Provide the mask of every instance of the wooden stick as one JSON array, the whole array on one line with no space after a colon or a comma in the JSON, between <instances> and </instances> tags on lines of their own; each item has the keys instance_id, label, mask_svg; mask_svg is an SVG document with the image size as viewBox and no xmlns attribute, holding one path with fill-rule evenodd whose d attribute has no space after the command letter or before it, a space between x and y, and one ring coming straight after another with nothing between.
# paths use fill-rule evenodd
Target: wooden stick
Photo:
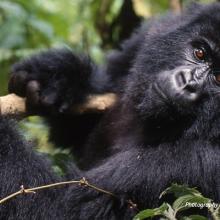
<instances>
[{"instance_id":1,"label":"wooden stick","mask_svg":"<svg viewBox=\"0 0 220 220\"><path fill-rule=\"evenodd\" d=\"M117 97L115 94L111 93L105 93L107 94L99 95L92 95L88 96L86 101L84 104L76 106L73 106L73 112L83 114L81 113L92 112L100 112L105 111L111 107L116 103Z\"/></svg>"},{"instance_id":2,"label":"wooden stick","mask_svg":"<svg viewBox=\"0 0 220 220\"><path fill-rule=\"evenodd\" d=\"M74 106L73 106L71 112L81 114L89 112L101 112L106 110L114 105L117 99L116 95L112 93L105 93L107 94L97 95L91 95L87 97L86 102L80 105ZM0 114L3 115L15 115L23 117L27 115L26 109L25 98L20 97L14 94L10 94L5 96L0 97Z\"/></svg>"},{"instance_id":3,"label":"wooden stick","mask_svg":"<svg viewBox=\"0 0 220 220\"><path fill-rule=\"evenodd\" d=\"M182 7L181 0L170 0L170 7L173 12L178 14L182 11Z\"/></svg>"},{"instance_id":4,"label":"wooden stick","mask_svg":"<svg viewBox=\"0 0 220 220\"><path fill-rule=\"evenodd\" d=\"M17 115L21 116L25 115L26 111L25 100L25 98L20 97L14 94L10 94L5 96L0 97L0 114L3 115Z\"/></svg>"}]
</instances>

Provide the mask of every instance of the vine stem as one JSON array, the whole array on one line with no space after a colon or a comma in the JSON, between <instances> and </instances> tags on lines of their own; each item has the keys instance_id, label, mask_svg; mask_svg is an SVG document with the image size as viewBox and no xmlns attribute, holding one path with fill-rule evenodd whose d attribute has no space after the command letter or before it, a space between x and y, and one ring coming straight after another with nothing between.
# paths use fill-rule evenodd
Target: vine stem
<instances>
[{"instance_id":1,"label":"vine stem","mask_svg":"<svg viewBox=\"0 0 220 220\"><path fill-rule=\"evenodd\" d=\"M82 184L82 181L81 180L77 181L73 180L74 181L68 181L55 183L41 186L32 188L29 188L25 189L23 185L21 185L20 190L16 192L11 194L4 198L0 200L0 204L1 204L21 194L27 194L31 193L35 194L37 190L45 189L58 186L66 185L70 184L74 184L79 183L77 184Z\"/></svg>"},{"instance_id":2,"label":"vine stem","mask_svg":"<svg viewBox=\"0 0 220 220\"><path fill-rule=\"evenodd\" d=\"M97 191L108 195L115 198L119 198L115 194L106 190L100 188L96 186L91 184L83 177L81 180L75 180L60 182L40 186L32 188L24 188L23 184L22 186L21 184L20 190L16 192L11 194L0 200L0 204L2 204L7 201L19 195L24 194L28 194L32 193L35 194L37 190L38 191L44 189L60 186L72 184L78 184L82 186L86 186L93 189ZM125 201L128 203L130 208L132 208L137 209L137 205L130 200Z\"/></svg>"}]
</instances>

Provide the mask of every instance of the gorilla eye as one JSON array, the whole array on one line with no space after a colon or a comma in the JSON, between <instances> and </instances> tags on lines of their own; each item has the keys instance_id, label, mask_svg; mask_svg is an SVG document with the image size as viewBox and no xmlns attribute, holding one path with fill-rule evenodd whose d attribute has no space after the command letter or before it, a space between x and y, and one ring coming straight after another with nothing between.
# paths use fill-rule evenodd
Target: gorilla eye
<instances>
[{"instance_id":1,"label":"gorilla eye","mask_svg":"<svg viewBox=\"0 0 220 220\"><path fill-rule=\"evenodd\" d=\"M195 48L194 51L194 55L198 60L203 61L205 60L205 50L202 48Z\"/></svg>"}]
</instances>

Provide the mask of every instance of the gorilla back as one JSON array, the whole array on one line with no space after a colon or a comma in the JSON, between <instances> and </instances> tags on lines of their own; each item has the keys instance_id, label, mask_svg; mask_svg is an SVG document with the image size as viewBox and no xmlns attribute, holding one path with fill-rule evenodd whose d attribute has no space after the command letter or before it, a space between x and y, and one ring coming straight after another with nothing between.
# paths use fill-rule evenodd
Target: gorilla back
<instances>
[{"instance_id":1,"label":"gorilla back","mask_svg":"<svg viewBox=\"0 0 220 220\"><path fill-rule=\"evenodd\" d=\"M180 15L171 14L143 25L129 40L124 43L120 51L115 51L109 59L105 68L99 68L86 57L80 56L66 50L52 50L32 57L14 65L9 85L9 91L26 97L28 109L43 115L51 122L52 132L62 133L62 125L68 127L69 139L82 135L82 130L71 127L77 117L68 114L68 108L74 103L80 104L88 94L110 91L117 93L119 100L112 110L92 121L90 127L83 136L87 138L87 143L82 143L80 169L73 166L69 178L78 179L84 176L92 183L117 195L121 199L117 200L99 192L76 186L70 186L64 189L48 190L32 195L20 196L9 201L0 206L0 215L2 219L131 219L137 211L128 208L127 200L129 199L136 203L139 209L155 207L159 205L159 194L172 183L186 184L192 187L198 187L201 192L215 201L220 202L220 65L220 3L215 3L207 6L195 5L185 11ZM0 196L3 197L17 190L20 185L31 187L62 180L50 170L50 165L45 159L33 152L13 127L10 120L2 118L0 122L0 158L0 177L1 181ZM63 139L58 134L58 142Z\"/></svg>"}]
</instances>

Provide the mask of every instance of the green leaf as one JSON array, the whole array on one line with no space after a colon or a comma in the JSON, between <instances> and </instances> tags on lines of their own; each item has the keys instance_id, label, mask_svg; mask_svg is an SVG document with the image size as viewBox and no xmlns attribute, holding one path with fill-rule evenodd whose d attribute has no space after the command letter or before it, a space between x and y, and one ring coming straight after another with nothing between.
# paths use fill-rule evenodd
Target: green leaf
<instances>
[{"instance_id":1,"label":"green leaf","mask_svg":"<svg viewBox=\"0 0 220 220\"><path fill-rule=\"evenodd\" d=\"M200 195L196 195L188 194L190 195L185 195L180 197L174 201L173 206L172 205L173 209L177 212L178 211L187 209L192 208L189 204L188 206L187 203L195 203L199 205L197 206L195 206L200 208L199 204L201 204L201 208L203 204L210 203L211 201L211 200Z\"/></svg>"},{"instance_id":2,"label":"green leaf","mask_svg":"<svg viewBox=\"0 0 220 220\"><path fill-rule=\"evenodd\" d=\"M164 211L166 211L168 209L168 205L165 203L163 203L159 208L151 209L147 209L140 212L132 219L135 220L142 220L147 218L156 216L161 215L163 215Z\"/></svg>"},{"instance_id":3,"label":"green leaf","mask_svg":"<svg viewBox=\"0 0 220 220\"><path fill-rule=\"evenodd\" d=\"M172 184L171 187L169 187L164 191L161 193L160 198L165 195L171 193L173 193L174 194L176 198L186 195L190 194L193 195L200 195L201 197L201 193L197 190L194 188L190 188L184 185Z\"/></svg>"},{"instance_id":4,"label":"green leaf","mask_svg":"<svg viewBox=\"0 0 220 220\"><path fill-rule=\"evenodd\" d=\"M5 16L10 16L19 18L27 16L26 15L26 13L24 9L18 4L12 2L4 1L0 1L0 7L4 12L7 15Z\"/></svg>"},{"instance_id":5,"label":"green leaf","mask_svg":"<svg viewBox=\"0 0 220 220\"><path fill-rule=\"evenodd\" d=\"M49 38L53 37L53 31L54 33L53 29L52 24L51 26L48 22L35 18L37 17L34 17L30 19L29 20L28 24L34 29L38 31L46 37Z\"/></svg>"}]
</instances>

